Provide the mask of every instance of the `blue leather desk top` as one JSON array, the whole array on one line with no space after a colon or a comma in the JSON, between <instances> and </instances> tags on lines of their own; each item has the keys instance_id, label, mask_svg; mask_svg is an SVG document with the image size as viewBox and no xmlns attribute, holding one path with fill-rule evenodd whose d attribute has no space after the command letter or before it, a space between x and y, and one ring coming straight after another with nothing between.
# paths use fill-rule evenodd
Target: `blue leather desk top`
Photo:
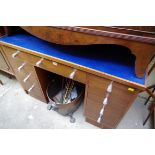
<instances>
[{"instance_id":1,"label":"blue leather desk top","mask_svg":"<svg viewBox=\"0 0 155 155\"><path fill-rule=\"evenodd\" d=\"M0 41L15 45L32 50L36 51L40 53L44 54L58 58L75 63L79 65L83 66L99 71L107 73L114 76L140 84L144 85L146 76L142 78L140 78L136 77L135 72L134 65L135 59L134 55L132 55L128 49L125 49L117 46L101 45L78 46L70 46L58 45L47 42L28 34L16 34L9 36L0 38Z\"/></svg>"}]
</instances>

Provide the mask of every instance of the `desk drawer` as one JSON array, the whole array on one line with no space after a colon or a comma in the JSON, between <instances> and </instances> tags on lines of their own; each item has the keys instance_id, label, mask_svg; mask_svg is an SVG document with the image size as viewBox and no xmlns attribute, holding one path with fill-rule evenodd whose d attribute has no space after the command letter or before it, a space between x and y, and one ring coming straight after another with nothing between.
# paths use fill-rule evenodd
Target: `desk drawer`
<instances>
[{"instance_id":1,"label":"desk drawer","mask_svg":"<svg viewBox=\"0 0 155 155\"><path fill-rule=\"evenodd\" d=\"M127 111L129 107L130 107L134 100L137 96L139 92L138 90L129 87L116 82L113 82L109 80L102 78L95 77L90 75L89 77L88 75L88 90L86 103L85 108L85 113L84 111L86 118L87 118L95 122L100 126L105 126L111 128L115 128L119 122L120 122L124 115ZM110 88L112 88L110 93L107 92L109 92L108 88L111 84L112 87ZM103 101L106 101L105 98L107 98L107 102L105 102L103 105ZM100 113L104 114L100 117L100 114ZM97 121L99 120L99 116L101 121ZM96 83L96 86L93 85ZM101 109L103 109L102 111L101 113Z\"/></svg>"},{"instance_id":2,"label":"desk drawer","mask_svg":"<svg viewBox=\"0 0 155 155\"><path fill-rule=\"evenodd\" d=\"M33 65L52 72L62 76L70 78L68 77L70 77L73 72L74 74L74 80L84 83L86 83L86 73L77 69L73 69L75 68L56 62L51 60L48 60L44 58L27 53L23 52L18 52L20 51L11 48L5 47L4 46L5 51L7 51L9 53L10 57L14 56L15 58L15 59L24 61L29 63Z\"/></svg>"},{"instance_id":3,"label":"desk drawer","mask_svg":"<svg viewBox=\"0 0 155 155\"><path fill-rule=\"evenodd\" d=\"M23 88L26 92L28 94L44 102L48 102L47 101L43 93L38 80L34 67L30 64L22 59L17 58L13 58L12 55L12 54L16 51L10 48L5 47L4 50L5 53L14 71L16 77L22 86Z\"/></svg>"},{"instance_id":4,"label":"desk drawer","mask_svg":"<svg viewBox=\"0 0 155 155\"><path fill-rule=\"evenodd\" d=\"M47 70L57 74L65 77L70 78L71 74L74 73L74 75L73 79L76 81L78 81L82 83L86 83L86 73L68 66L55 62L49 60L45 60L41 63L39 67L40 67Z\"/></svg>"}]
</instances>

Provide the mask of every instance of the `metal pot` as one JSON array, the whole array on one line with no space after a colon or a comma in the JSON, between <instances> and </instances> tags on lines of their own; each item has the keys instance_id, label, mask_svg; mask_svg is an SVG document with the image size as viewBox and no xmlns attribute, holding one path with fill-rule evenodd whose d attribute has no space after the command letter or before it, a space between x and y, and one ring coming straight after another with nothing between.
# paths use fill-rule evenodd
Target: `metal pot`
<instances>
[{"instance_id":1,"label":"metal pot","mask_svg":"<svg viewBox=\"0 0 155 155\"><path fill-rule=\"evenodd\" d=\"M82 85L77 82L75 83L77 91L77 96L74 100L69 103L65 104L58 102L57 102L53 100L54 96L60 92L61 90L62 92L62 78L60 79L56 78L52 80L49 84L46 91L49 101L48 108L47 106L48 110L52 110L51 109L58 112L60 114L66 116L66 115L70 116L71 119L70 120L71 122L75 122L75 118L73 118L73 114L77 109L80 105L83 98L84 93L84 89L83 85Z\"/></svg>"}]
</instances>

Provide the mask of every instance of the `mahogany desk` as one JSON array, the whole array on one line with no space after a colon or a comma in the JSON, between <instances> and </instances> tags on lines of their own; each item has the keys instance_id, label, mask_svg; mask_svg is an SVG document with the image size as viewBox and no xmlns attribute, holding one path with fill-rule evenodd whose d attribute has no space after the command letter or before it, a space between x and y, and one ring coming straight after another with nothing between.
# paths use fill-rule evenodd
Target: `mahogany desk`
<instances>
[{"instance_id":1,"label":"mahogany desk","mask_svg":"<svg viewBox=\"0 0 155 155\"><path fill-rule=\"evenodd\" d=\"M104 45L78 46L63 46L49 43L28 34L13 34L15 35L0 38L0 47L1 51L9 63L16 77L22 86L26 93L44 102L48 103L46 92L46 88L48 83L46 78L43 74L43 72L38 68L42 68L44 70L55 73L59 75L67 77L76 69L76 73L74 79L75 80L85 84L84 113L87 122L91 123L101 128L116 128L118 124L121 120L124 115L132 104L139 92L145 90L145 84L146 76L139 78L135 75L134 70L134 66L135 58L128 50L115 46ZM102 105L106 105L104 109ZM104 50L106 52L99 52ZM126 57L129 59L124 59Z\"/></svg>"}]
</instances>

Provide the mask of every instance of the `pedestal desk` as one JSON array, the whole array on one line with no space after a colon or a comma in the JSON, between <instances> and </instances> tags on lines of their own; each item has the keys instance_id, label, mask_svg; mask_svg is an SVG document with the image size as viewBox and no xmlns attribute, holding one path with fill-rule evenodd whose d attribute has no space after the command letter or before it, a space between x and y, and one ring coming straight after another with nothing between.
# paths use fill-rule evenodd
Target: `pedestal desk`
<instances>
[{"instance_id":1,"label":"pedestal desk","mask_svg":"<svg viewBox=\"0 0 155 155\"><path fill-rule=\"evenodd\" d=\"M43 74L43 71L38 70L39 68L43 70L58 74L62 76L67 77L76 69L74 80L81 82L85 85L84 110L84 116L86 119L86 121L97 126L101 128L116 128L118 124L121 120L124 115L132 104L139 92L144 91L146 87L145 84L146 78L146 74L142 78L138 78L135 74L134 63L135 65L135 57L131 54L129 50L122 47L106 45L75 46L70 46L58 45L47 42L25 33L21 34L16 34L0 38L0 50L7 60L12 69L15 76L22 86L26 93L46 103L48 103L46 92L48 81Z\"/></svg>"}]
</instances>

